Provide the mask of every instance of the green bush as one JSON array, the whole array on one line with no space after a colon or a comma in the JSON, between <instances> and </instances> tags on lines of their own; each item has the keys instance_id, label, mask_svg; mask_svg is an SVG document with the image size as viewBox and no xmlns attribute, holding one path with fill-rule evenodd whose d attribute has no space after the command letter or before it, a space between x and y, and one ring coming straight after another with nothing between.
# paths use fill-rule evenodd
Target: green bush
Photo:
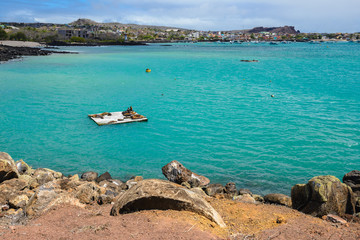
<instances>
[{"instance_id":1,"label":"green bush","mask_svg":"<svg viewBox=\"0 0 360 240\"><path fill-rule=\"evenodd\" d=\"M1 28L0 29L0 40L6 40L8 36L6 32Z\"/></svg>"},{"instance_id":2,"label":"green bush","mask_svg":"<svg viewBox=\"0 0 360 240\"><path fill-rule=\"evenodd\" d=\"M10 38L10 40L24 41L28 40L27 39L26 35L22 32L18 32L14 34L11 34L9 38Z\"/></svg>"},{"instance_id":3,"label":"green bush","mask_svg":"<svg viewBox=\"0 0 360 240\"><path fill-rule=\"evenodd\" d=\"M51 35L44 37L44 41L47 43L49 43L57 40L58 39L58 35L56 33L55 35Z\"/></svg>"},{"instance_id":4,"label":"green bush","mask_svg":"<svg viewBox=\"0 0 360 240\"><path fill-rule=\"evenodd\" d=\"M70 41L73 42L77 42L84 43L85 42L85 38L81 37L78 37L74 36L70 38Z\"/></svg>"},{"instance_id":5,"label":"green bush","mask_svg":"<svg viewBox=\"0 0 360 240\"><path fill-rule=\"evenodd\" d=\"M139 35L138 38L140 40L154 40L155 38L155 36L148 34L146 35Z\"/></svg>"}]
</instances>

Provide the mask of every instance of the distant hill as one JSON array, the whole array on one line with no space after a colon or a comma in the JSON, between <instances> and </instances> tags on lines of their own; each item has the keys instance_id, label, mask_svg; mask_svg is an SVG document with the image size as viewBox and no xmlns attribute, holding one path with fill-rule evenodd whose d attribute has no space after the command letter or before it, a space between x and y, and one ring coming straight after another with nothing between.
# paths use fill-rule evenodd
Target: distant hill
<instances>
[{"instance_id":1,"label":"distant hill","mask_svg":"<svg viewBox=\"0 0 360 240\"><path fill-rule=\"evenodd\" d=\"M106 23L101 23L94 21L93 20L84 18L81 18L77 20L68 24L68 25L76 27L89 26L102 26L111 27L115 26L122 27L130 27L136 29L148 28L152 28L162 30L170 29L189 30L187 29L175 27L163 26L144 25L132 24L125 24L116 22Z\"/></svg>"},{"instance_id":2,"label":"distant hill","mask_svg":"<svg viewBox=\"0 0 360 240\"><path fill-rule=\"evenodd\" d=\"M248 30L244 30L244 32L251 33L269 32L272 33L282 33L293 34L300 33L300 31L296 31L294 26L284 26L282 27L256 27L252 29Z\"/></svg>"},{"instance_id":3,"label":"distant hill","mask_svg":"<svg viewBox=\"0 0 360 240\"><path fill-rule=\"evenodd\" d=\"M79 19L70 23L69 24L69 25L78 26L90 25L90 26L94 25L92 26L98 25L98 23L90 19L83 18L79 18Z\"/></svg>"}]
</instances>

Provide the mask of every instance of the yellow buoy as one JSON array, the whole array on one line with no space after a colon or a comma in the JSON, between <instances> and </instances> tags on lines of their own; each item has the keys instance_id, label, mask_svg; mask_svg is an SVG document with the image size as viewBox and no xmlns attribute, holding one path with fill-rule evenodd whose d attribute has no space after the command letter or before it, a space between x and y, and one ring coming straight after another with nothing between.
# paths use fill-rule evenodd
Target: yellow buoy
<instances>
[{"instance_id":1,"label":"yellow buoy","mask_svg":"<svg viewBox=\"0 0 360 240\"><path fill-rule=\"evenodd\" d=\"M152 72L150 71L152 70L147 68L146 71L148 73Z\"/></svg>"}]
</instances>

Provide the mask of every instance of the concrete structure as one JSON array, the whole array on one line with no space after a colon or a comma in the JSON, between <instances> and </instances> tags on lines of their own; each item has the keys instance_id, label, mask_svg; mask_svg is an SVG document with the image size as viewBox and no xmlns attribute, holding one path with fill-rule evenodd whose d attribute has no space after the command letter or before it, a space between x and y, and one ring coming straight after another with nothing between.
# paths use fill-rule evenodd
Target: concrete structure
<instances>
[{"instance_id":1,"label":"concrete structure","mask_svg":"<svg viewBox=\"0 0 360 240\"><path fill-rule=\"evenodd\" d=\"M89 34L87 30L77 30L65 29L67 30L62 29L60 30L58 30L59 37L63 39L68 39L74 36L76 37L89 38Z\"/></svg>"},{"instance_id":2,"label":"concrete structure","mask_svg":"<svg viewBox=\"0 0 360 240\"><path fill-rule=\"evenodd\" d=\"M96 114L92 114L88 115L91 119L99 125L99 126L104 125L118 124L125 123L138 122L145 121L149 120L147 118L135 112L132 112L131 116L124 116L122 112L112 112L110 113L106 112L104 113Z\"/></svg>"}]
</instances>

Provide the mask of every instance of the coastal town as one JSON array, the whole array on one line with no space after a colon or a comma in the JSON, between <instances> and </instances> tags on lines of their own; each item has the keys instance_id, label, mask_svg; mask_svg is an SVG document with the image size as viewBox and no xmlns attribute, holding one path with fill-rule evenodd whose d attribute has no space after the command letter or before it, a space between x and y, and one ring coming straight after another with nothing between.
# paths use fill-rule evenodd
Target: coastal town
<instances>
[{"instance_id":1,"label":"coastal town","mask_svg":"<svg viewBox=\"0 0 360 240\"><path fill-rule=\"evenodd\" d=\"M78 20L68 24L38 23L30 23L0 22L0 40L10 40L43 42L50 43L55 42L80 43L99 43L148 42L167 42L188 41L192 42L205 41L213 41L234 43L267 41L272 42L286 42L290 41L303 42L310 41L314 42L329 41L343 41L360 42L360 33L302 33L293 26L275 27L256 27L252 29L240 30L218 31L202 31L171 27L142 25L115 23L100 23L87 19L78 19Z\"/></svg>"}]
</instances>

